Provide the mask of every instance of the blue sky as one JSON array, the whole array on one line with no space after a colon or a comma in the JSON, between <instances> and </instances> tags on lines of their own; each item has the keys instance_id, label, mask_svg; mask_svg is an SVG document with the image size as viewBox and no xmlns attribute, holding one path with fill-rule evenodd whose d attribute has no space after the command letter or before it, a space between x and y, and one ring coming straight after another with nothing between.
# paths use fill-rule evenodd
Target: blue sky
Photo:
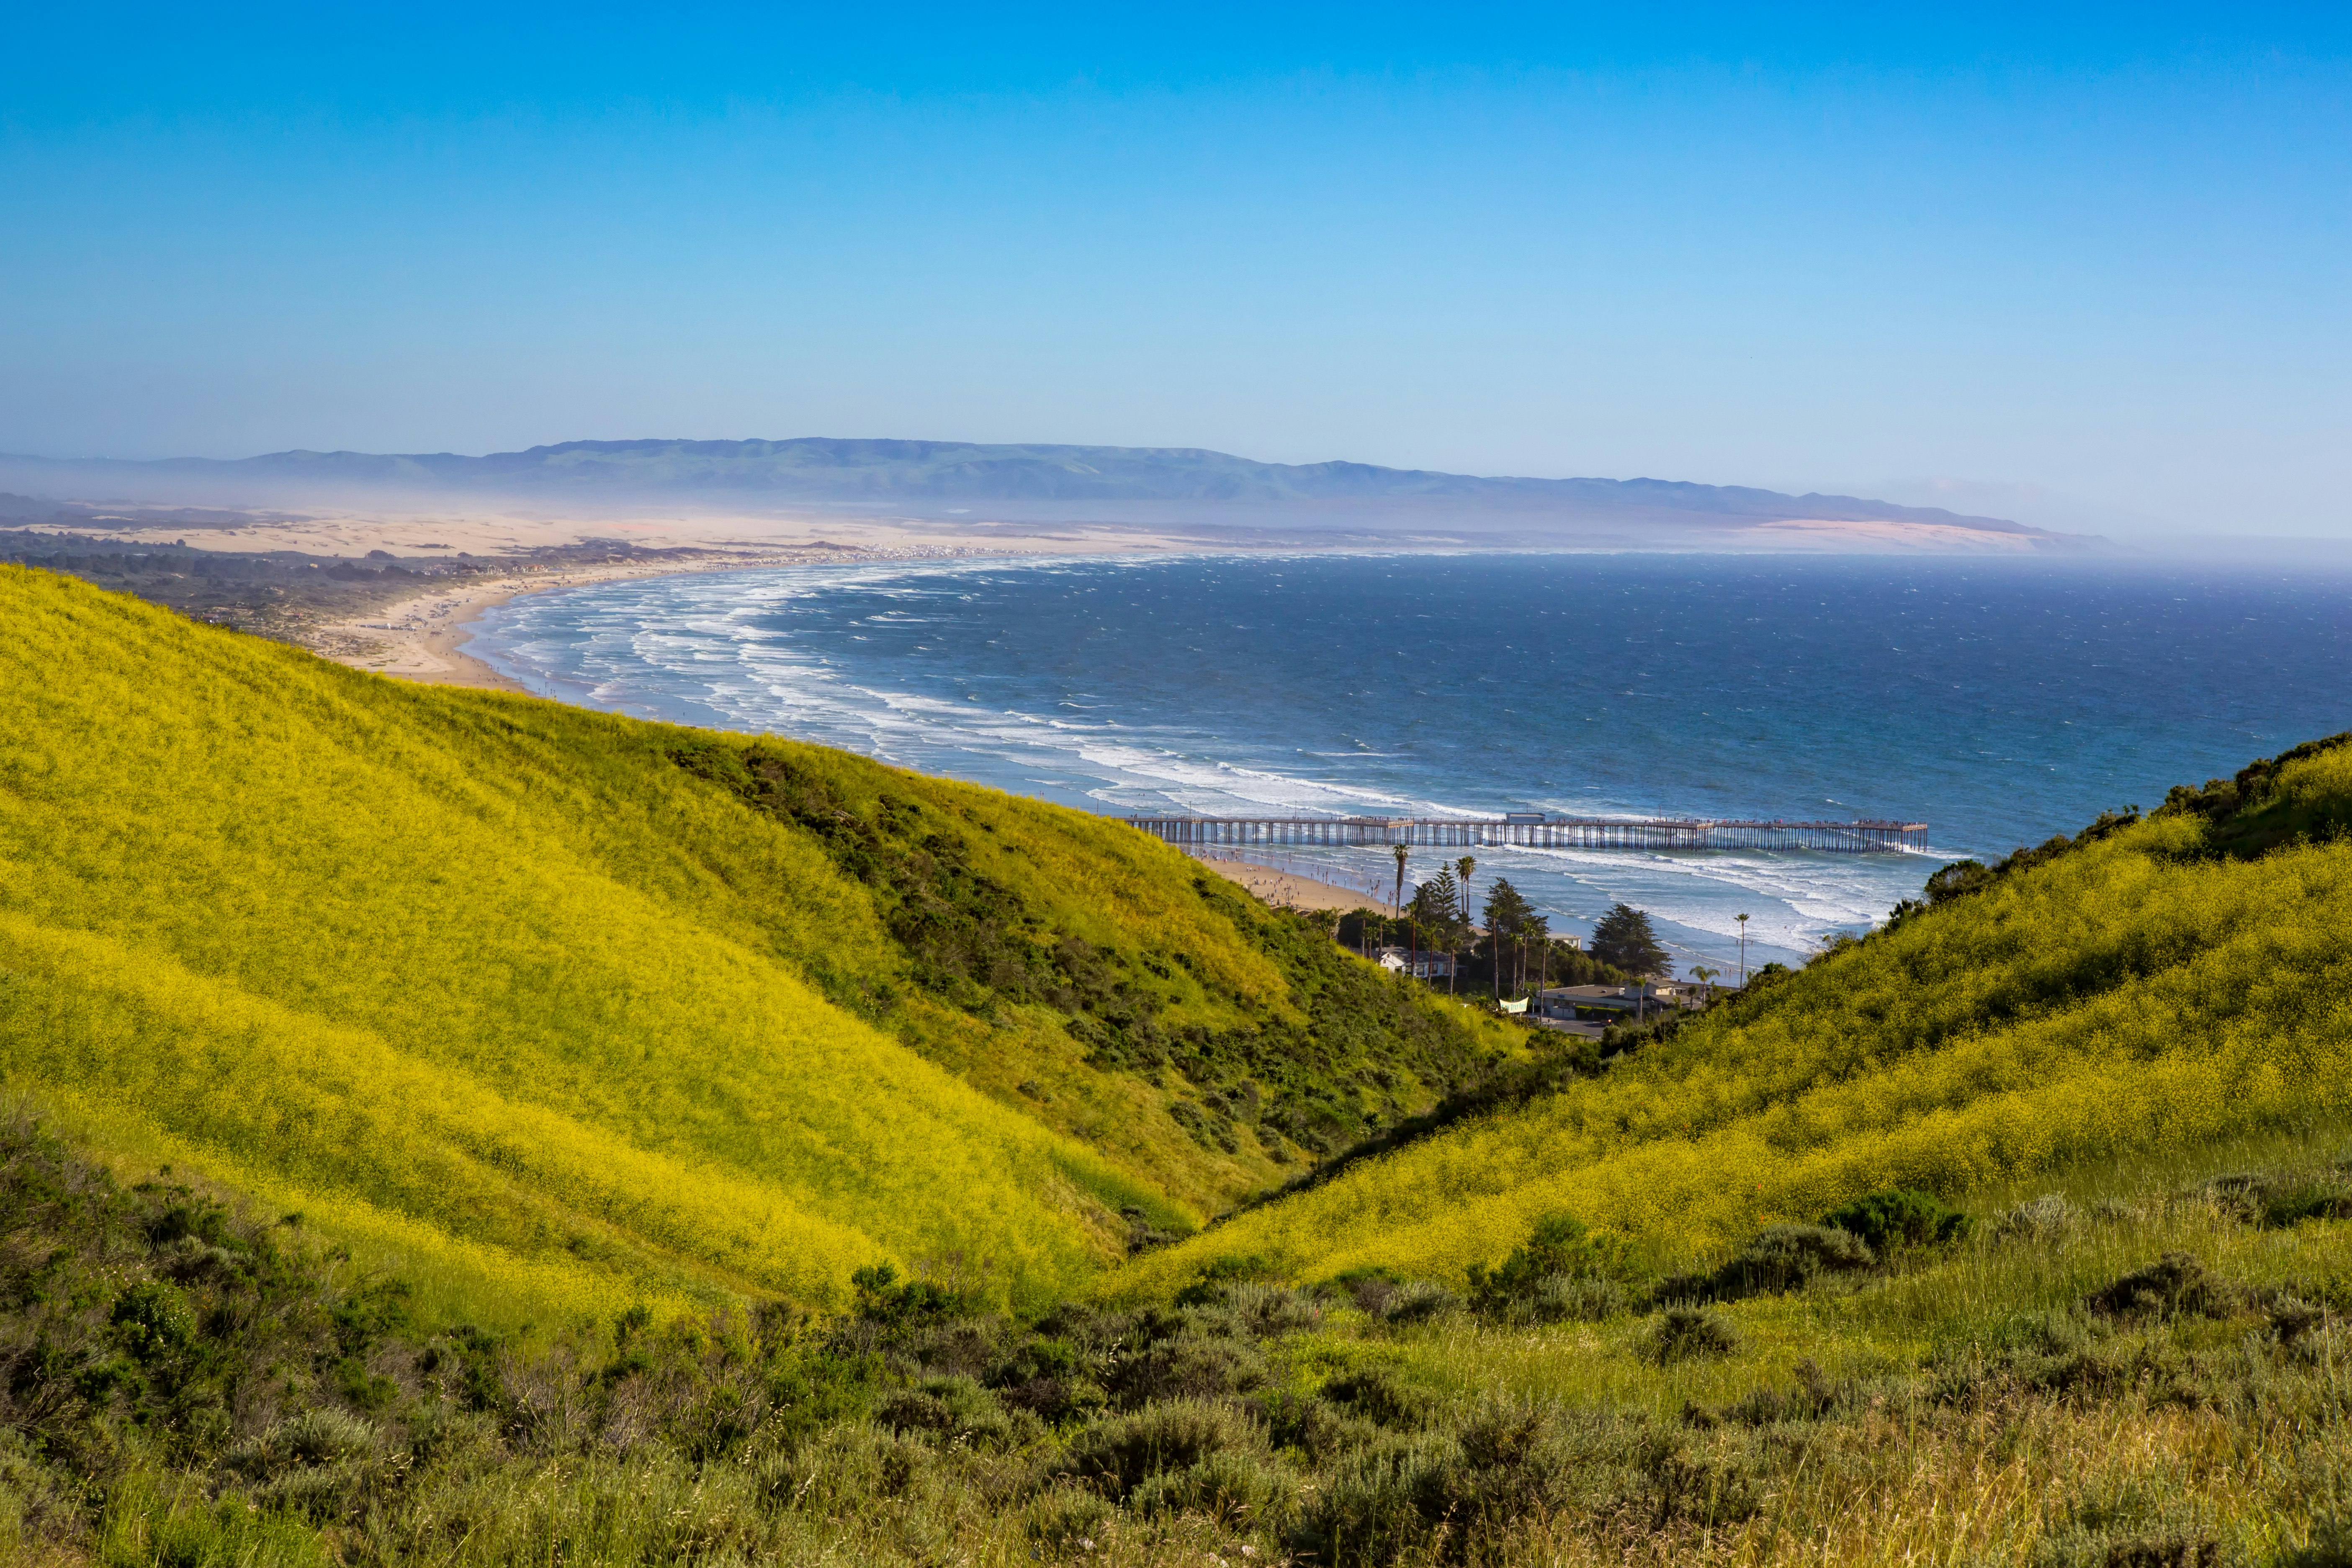
<instances>
[{"instance_id":1,"label":"blue sky","mask_svg":"<svg viewBox=\"0 0 2352 1568\"><path fill-rule=\"evenodd\" d=\"M1332 458L1484 472L1661 477L1873 493L2102 530L2352 535L2352 27L2347 8L1135 8L1009 11L417 6L343 9L51 7L16 18L0 119L0 450L66 456L241 455L289 447L486 451L578 437L881 435L1212 447L1283 461Z\"/></svg>"}]
</instances>

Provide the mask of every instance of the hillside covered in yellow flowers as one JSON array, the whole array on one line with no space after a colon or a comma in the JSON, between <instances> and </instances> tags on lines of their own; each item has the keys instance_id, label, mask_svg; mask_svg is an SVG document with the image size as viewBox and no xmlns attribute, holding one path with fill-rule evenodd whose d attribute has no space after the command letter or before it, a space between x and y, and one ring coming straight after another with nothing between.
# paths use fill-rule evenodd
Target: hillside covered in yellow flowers
<instances>
[{"instance_id":1,"label":"hillside covered in yellow flowers","mask_svg":"<svg viewBox=\"0 0 2352 1568\"><path fill-rule=\"evenodd\" d=\"M884 1261L1031 1302L1097 1288L1139 1300L1235 1263L1307 1281L1366 1269L1455 1282L1563 1211L1664 1263L1719 1253L1761 1227L1891 1185L1966 1194L2086 1159L2340 1119L2352 1110L2351 748L2323 743L1987 870L1944 878L1937 900L1602 1068L1539 1075L1541 1091L1307 1183L1300 1175L1537 1051L1518 1030L1412 991L1119 824L786 741L682 730L518 697L390 683L43 573L0 571L0 1066L8 1091L131 1175L169 1165L401 1271L457 1311L523 1317L765 1296L833 1302L856 1268Z\"/></svg>"},{"instance_id":2,"label":"hillside covered in yellow flowers","mask_svg":"<svg viewBox=\"0 0 2352 1568\"><path fill-rule=\"evenodd\" d=\"M649 1300L838 1300L854 1268L887 1260L1032 1300L1080 1287L1142 1235L1174 1233L1478 1074L1514 1047L1499 1025L1414 994L1123 825L781 741L682 731L521 698L389 682L44 573L0 568L0 1072L7 1091L135 1177L169 1165L401 1272L465 1313L548 1320Z\"/></svg>"}]
</instances>

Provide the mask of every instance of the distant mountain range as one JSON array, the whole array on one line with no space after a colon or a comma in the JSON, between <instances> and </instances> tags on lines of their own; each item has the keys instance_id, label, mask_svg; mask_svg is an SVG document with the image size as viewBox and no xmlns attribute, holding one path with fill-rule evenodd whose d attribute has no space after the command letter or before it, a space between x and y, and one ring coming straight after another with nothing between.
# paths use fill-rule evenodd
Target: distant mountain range
<instances>
[{"instance_id":1,"label":"distant mountain range","mask_svg":"<svg viewBox=\"0 0 2352 1568\"><path fill-rule=\"evenodd\" d=\"M57 493L39 475L161 495L165 490L281 500L302 495L421 495L534 498L579 503L631 499L840 505L939 515L979 511L998 519L1214 523L1390 531L1445 527L1528 536L1632 527L1645 537L1662 525L1717 531L1789 523L1889 525L1966 535L2011 535L2010 548L2061 547L2074 539L2006 521L1860 498L1651 479L1490 478L1352 463L1274 464L1202 449L805 437L782 440L707 441L662 439L571 442L483 456L290 451L236 460L185 458L147 461L0 458L0 478Z\"/></svg>"}]
</instances>

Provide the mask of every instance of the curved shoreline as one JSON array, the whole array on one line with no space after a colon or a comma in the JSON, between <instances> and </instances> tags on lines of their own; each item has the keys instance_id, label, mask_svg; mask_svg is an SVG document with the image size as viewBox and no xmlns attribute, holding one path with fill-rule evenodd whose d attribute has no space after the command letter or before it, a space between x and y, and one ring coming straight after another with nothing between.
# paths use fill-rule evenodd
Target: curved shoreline
<instances>
[{"instance_id":1,"label":"curved shoreline","mask_svg":"<svg viewBox=\"0 0 2352 1568\"><path fill-rule=\"evenodd\" d=\"M524 594L619 581L815 565L980 558L1008 555L1070 552L1067 544L1057 541L1052 548L1011 546L782 547L732 552L709 552L692 561L632 562L601 565L544 567L525 563L478 584L430 590L394 604L369 619L330 624L306 639L319 655L359 669L423 683L524 692L526 688L463 649L478 616ZM1082 553L1123 553L1127 552L1097 549Z\"/></svg>"}]
</instances>

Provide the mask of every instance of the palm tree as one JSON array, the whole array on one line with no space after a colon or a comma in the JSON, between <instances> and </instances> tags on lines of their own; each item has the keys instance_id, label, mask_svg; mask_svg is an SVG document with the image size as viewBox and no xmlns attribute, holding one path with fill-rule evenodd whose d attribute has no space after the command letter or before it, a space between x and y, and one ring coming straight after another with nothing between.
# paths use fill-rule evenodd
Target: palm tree
<instances>
[{"instance_id":1,"label":"palm tree","mask_svg":"<svg viewBox=\"0 0 2352 1568\"><path fill-rule=\"evenodd\" d=\"M1418 974L1418 925L1425 923L1433 927L1433 952L1436 943L1450 928L1454 916L1454 884L1450 870L1442 868L1436 877L1417 886L1407 912L1413 923L1415 968Z\"/></svg>"},{"instance_id":2,"label":"palm tree","mask_svg":"<svg viewBox=\"0 0 2352 1568\"><path fill-rule=\"evenodd\" d=\"M1415 907L1410 910L1404 906L1402 890L1408 858L1408 848L1403 843L1392 847L1396 868L1395 900L1393 905L1400 917L1406 919L1409 931L1409 962L1408 973L1418 977L1418 920L1419 890L1417 887Z\"/></svg>"},{"instance_id":3,"label":"palm tree","mask_svg":"<svg viewBox=\"0 0 2352 1568\"><path fill-rule=\"evenodd\" d=\"M1465 855L1455 861L1456 882L1460 910L1460 935L1457 941L1454 967L1457 973L1461 965L1460 942L1466 942L1473 930L1471 895L1472 879L1476 868L1475 858Z\"/></svg>"},{"instance_id":4,"label":"palm tree","mask_svg":"<svg viewBox=\"0 0 2352 1568\"><path fill-rule=\"evenodd\" d=\"M1530 906L1507 879L1498 879L1493 885L1484 905L1491 947L1494 957L1496 994L1499 1000L1507 978L1517 991L1517 980L1507 974L1503 960L1505 941L1511 941L1517 956L1524 960L1525 923L1534 913Z\"/></svg>"}]
</instances>

